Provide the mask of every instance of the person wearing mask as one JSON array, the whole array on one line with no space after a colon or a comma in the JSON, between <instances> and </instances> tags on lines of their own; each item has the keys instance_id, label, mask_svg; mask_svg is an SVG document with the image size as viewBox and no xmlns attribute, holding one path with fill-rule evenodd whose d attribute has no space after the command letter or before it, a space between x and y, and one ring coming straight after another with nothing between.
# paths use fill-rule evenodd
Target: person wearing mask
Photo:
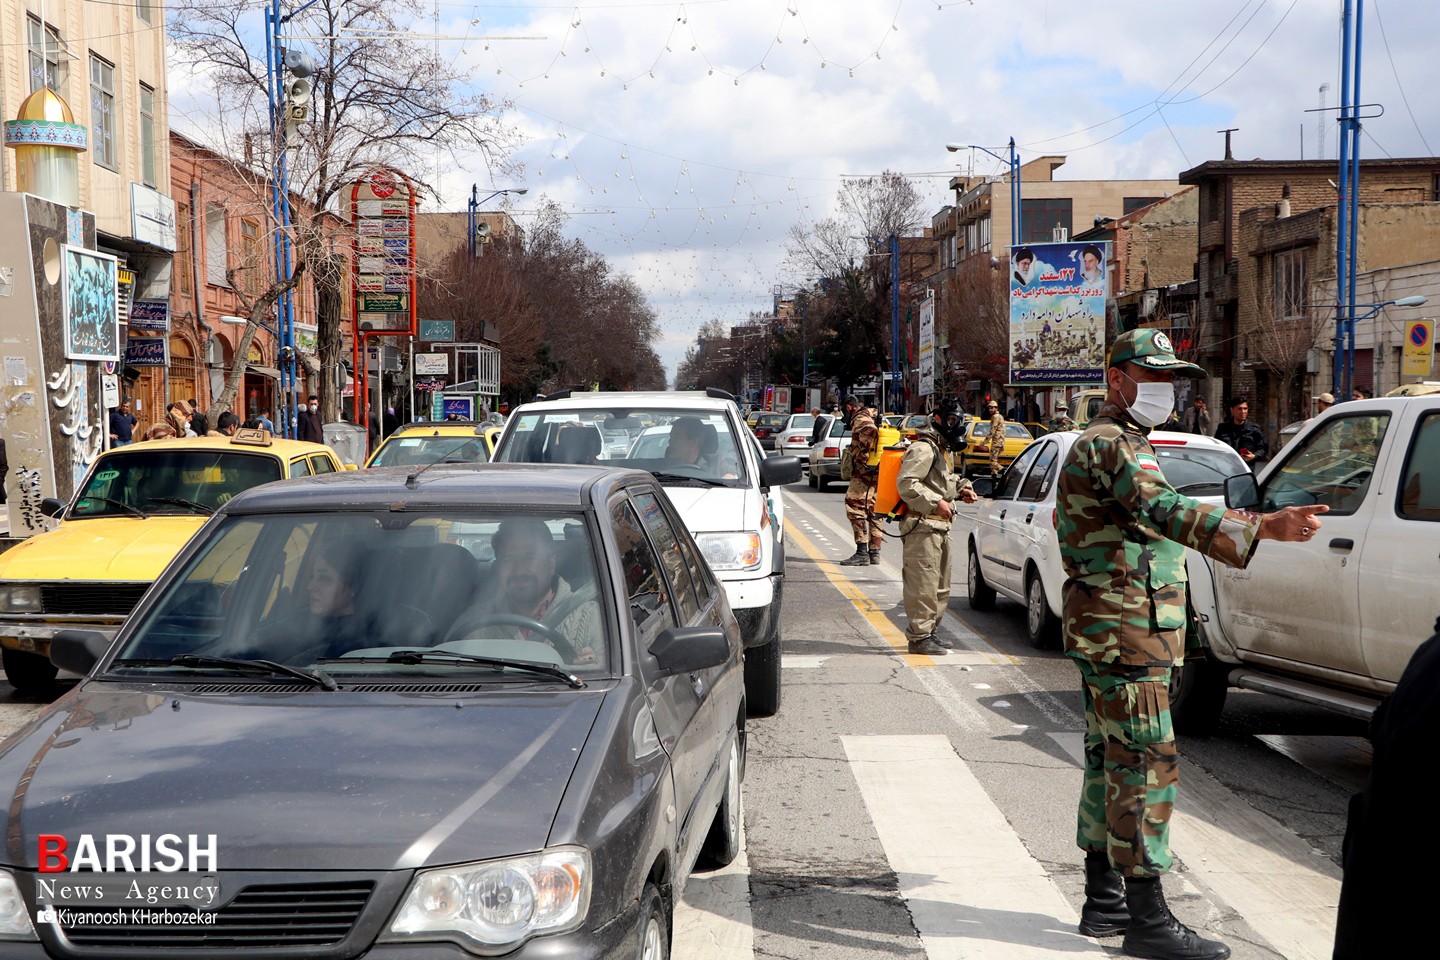
<instances>
[{"instance_id":1,"label":"person wearing mask","mask_svg":"<svg viewBox=\"0 0 1440 960\"><path fill-rule=\"evenodd\" d=\"M199 435L192 429L193 410L188 403L182 400L178 400L170 404L166 412L165 419L176 437L194 437Z\"/></svg>"},{"instance_id":2,"label":"person wearing mask","mask_svg":"<svg viewBox=\"0 0 1440 960\"><path fill-rule=\"evenodd\" d=\"M900 524L903 556L902 579L908 653L934 656L945 655L952 643L937 634L937 627L948 604L951 576L951 526L956 498L971 504L978 499L968 478L956 478L953 455L965 447L966 426L954 401L944 401L935 408L925 426L920 428L902 458L896 485L907 510Z\"/></svg>"},{"instance_id":3,"label":"person wearing mask","mask_svg":"<svg viewBox=\"0 0 1440 960\"><path fill-rule=\"evenodd\" d=\"M1268 459L1268 442L1260 425L1248 420L1248 398L1242 395L1231 398L1228 404L1229 417L1216 428L1215 438L1234 448L1245 462L1254 471L1256 462Z\"/></svg>"},{"instance_id":4,"label":"person wearing mask","mask_svg":"<svg viewBox=\"0 0 1440 960\"><path fill-rule=\"evenodd\" d=\"M308 403L300 409L297 419L297 439L317 443L324 443L322 424L319 412L318 396L311 394L308 399Z\"/></svg>"},{"instance_id":5,"label":"person wearing mask","mask_svg":"<svg viewBox=\"0 0 1440 960\"><path fill-rule=\"evenodd\" d=\"M852 464L852 471L844 502L845 512L851 525L856 547L854 554L839 563L848 566L879 564L883 533L881 526L874 515L874 505L879 474L878 466L872 467L868 462L878 446L879 434L874 417L856 395L848 395L843 402L844 417L851 433L849 452Z\"/></svg>"},{"instance_id":6,"label":"person wearing mask","mask_svg":"<svg viewBox=\"0 0 1440 960\"><path fill-rule=\"evenodd\" d=\"M1077 844L1084 853L1085 897L1079 932L1092 938L1124 934L1124 953L1154 960L1222 960L1231 954L1225 943L1204 938L1175 918L1165 902L1160 879L1172 866L1168 824L1177 792L1179 759L1169 712L1169 679L1184 655L1187 618L1185 548L1194 549L1219 562L1243 569L1261 539L1308 542L1320 528L1324 505L1292 506L1261 515L1201 503L1174 490L1165 478L1148 434L1174 410L1176 377L1205 377L1203 369L1178 359L1165 333L1143 328L1119 335L1109 353L1104 404L1069 451L1058 477L1056 525L1064 574L1062 610L1065 650L1080 672L1086 727L1083 742L1084 777L1077 812Z\"/></svg>"},{"instance_id":7,"label":"person wearing mask","mask_svg":"<svg viewBox=\"0 0 1440 960\"><path fill-rule=\"evenodd\" d=\"M111 410L109 417L109 431L110 447L116 448L128 445L133 442L133 432L138 420L131 411L131 401L127 398L122 400L118 408Z\"/></svg>"}]
</instances>

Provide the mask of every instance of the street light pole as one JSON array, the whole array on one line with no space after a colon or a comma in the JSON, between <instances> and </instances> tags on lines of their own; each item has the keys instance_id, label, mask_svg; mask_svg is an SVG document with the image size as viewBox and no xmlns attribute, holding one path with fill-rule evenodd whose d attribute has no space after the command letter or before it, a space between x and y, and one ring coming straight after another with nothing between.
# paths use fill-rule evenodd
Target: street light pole
<instances>
[{"instance_id":1,"label":"street light pole","mask_svg":"<svg viewBox=\"0 0 1440 960\"><path fill-rule=\"evenodd\" d=\"M973 144L946 143L946 151L955 152L964 149L978 149L996 159L1008 164L1010 175L1011 225L1011 247L1020 245L1022 196L1019 163L1013 135L1008 142L1008 156L1003 156L986 147Z\"/></svg>"}]
</instances>

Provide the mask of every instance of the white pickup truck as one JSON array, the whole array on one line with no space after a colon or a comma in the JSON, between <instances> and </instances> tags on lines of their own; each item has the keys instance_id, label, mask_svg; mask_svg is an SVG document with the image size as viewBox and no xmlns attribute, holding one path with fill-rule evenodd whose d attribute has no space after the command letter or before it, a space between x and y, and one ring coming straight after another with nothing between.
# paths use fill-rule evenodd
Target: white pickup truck
<instances>
[{"instance_id":1,"label":"white pickup truck","mask_svg":"<svg viewBox=\"0 0 1440 960\"><path fill-rule=\"evenodd\" d=\"M1305 543L1262 542L1244 571L1190 556L1190 596L1208 657L1191 659L1172 682L1172 711L1177 728L1194 733L1211 729L1220 715L1228 686L1254 689L1315 703L1365 718L1394 687L1416 647L1435 631L1440 609L1440 395L1383 398L1338 404L1310 421L1257 478L1260 512L1296 504L1328 504L1319 535Z\"/></svg>"}]
</instances>

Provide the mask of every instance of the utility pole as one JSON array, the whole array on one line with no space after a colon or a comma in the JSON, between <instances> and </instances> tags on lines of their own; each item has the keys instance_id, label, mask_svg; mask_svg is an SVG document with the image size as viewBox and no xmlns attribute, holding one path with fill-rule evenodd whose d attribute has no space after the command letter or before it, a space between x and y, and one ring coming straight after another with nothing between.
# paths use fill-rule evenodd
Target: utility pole
<instances>
[{"instance_id":1,"label":"utility pole","mask_svg":"<svg viewBox=\"0 0 1440 960\"><path fill-rule=\"evenodd\" d=\"M1345 0L1342 18L1342 56L1339 119L1340 123L1337 219L1337 273L1336 331L1333 380L1335 392L1343 399L1351 394L1354 368L1354 329L1356 292L1358 205L1360 167L1359 163L1361 50L1363 0Z\"/></svg>"}]
</instances>

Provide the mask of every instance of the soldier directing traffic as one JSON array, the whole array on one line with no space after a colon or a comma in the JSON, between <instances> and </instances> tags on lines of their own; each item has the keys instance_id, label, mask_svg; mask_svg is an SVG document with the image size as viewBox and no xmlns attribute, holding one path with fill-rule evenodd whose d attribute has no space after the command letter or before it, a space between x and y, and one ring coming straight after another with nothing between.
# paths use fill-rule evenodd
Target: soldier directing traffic
<instances>
[{"instance_id":1,"label":"soldier directing traffic","mask_svg":"<svg viewBox=\"0 0 1440 960\"><path fill-rule=\"evenodd\" d=\"M1263 516L1200 503L1175 491L1165 479L1147 433L1170 416L1175 404L1174 378L1206 376L1202 369L1177 358L1165 334L1146 328L1123 333L1110 348L1105 403L1067 455L1057 490L1057 524L1066 579L1063 592L1064 647L1080 669L1086 717L1084 780L1078 810L1077 843L1085 853L1086 898L1079 930L1090 937L1125 933L1125 954L1162 960L1220 960L1231 955L1226 944L1202 937L1175 919L1164 899L1159 878L1172 867L1168 824L1178 788L1178 759L1170 716L1169 680L1183 658L1187 623L1185 547L1229 565L1244 568L1260 539L1308 541L1319 528L1323 505L1289 507Z\"/></svg>"},{"instance_id":2,"label":"soldier directing traffic","mask_svg":"<svg viewBox=\"0 0 1440 960\"><path fill-rule=\"evenodd\" d=\"M881 525L874 515L878 466L871 464L879 444L879 434L875 419L857 396L849 395L844 400L845 419L851 433L850 454L852 461L852 473L844 501L845 511L851 525L856 547L855 553L839 563L847 566L879 564L883 533Z\"/></svg>"}]
</instances>

